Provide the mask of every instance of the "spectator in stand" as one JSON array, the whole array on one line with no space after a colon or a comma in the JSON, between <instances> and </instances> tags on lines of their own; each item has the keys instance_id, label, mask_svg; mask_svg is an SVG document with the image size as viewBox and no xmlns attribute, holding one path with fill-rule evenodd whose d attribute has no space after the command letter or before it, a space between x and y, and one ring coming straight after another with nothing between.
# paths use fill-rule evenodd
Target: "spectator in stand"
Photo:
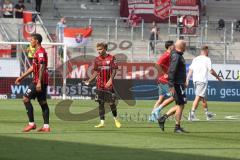
<instances>
[{"instance_id":1,"label":"spectator in stand","mask_svg":"<svg viewBox=\"0 0 240 160\"><path fill-rule=\"evenodd\" d=\"M17 4L16 4L14 8L15 12L15 18L23 18L23 10L25 9L24 0L19 0Z\"/></svg>"},{"instance_id":2,"label":"spectator in stand","mask_svg":"<svg viewBox=\"0 0 240 160\"><path fill-rule=\"evenodd\" d=\"M152 26L150 33L149 42L150 40L149 45L150 45L150 49L154 54L155 52L155 44L156 42L159 38L159 30L155 21L153 21Z\"/></svg>"},{"instance_id":3,"label":"spectator in stand","mask_svg":"<svg viewBox=\"0 0 240 160\"><path fill-rule=\"evenodd\" d=\"M3 17L6 18L13 18L13 5L10 0L5 0L3 6Z\"/></svg>"},{"instance_id":4,"label":"spectator in stand","mask_svg":"<svg viewBox=\"0 0 240 160\"><path fill-rule=\"evenodd\" d=\"M179 34L180 38L178 39L184 39L183 35L182 37L183 32L184 24L183 25L184 15L180 15L182 16L178 16L178 23L177 21L178 25L179 32L180 36Z\"/></svg>"},{"instance_id":5,"label":"spectator in stand","mask_svg":"<svg viewBox=\"0 0 240 160\"><path fill-rule=\"evenodd\" d=\"M57 24L56 27L56 41L62 43L64 42L64 28L67 27L66 22L65 16L64 18L63 16ZM62 47L58 47L58 54L61 55L59 56L63 58L63 47L61 46Z\"/></svg>"},{"instance_id":6,"label":"spectator in stand","mask_svg":"<svg viewBox=\"0 0 240 160\"><path fill-rule=\"evenodd\" d=\"M129 15L128 19L128 23L130 26L137 27L141 21L143 19L135 14L134 9L133 9Z\"/></svg>"},{"instance_id":7,"label":"spectator in stand","mask_svg":"<svg viewBox=\"0 0 240 160\"><path fill-rule=\"evenodd\" d=\"M65 17L62 17L58 23L57 22L56 31L57 41L59 42L63 42L64 34L64 29L67 25L66 26L66 21Z\"/></svg>"},{"instance_id":8,"label":"spectator in stand","mask_svg":"<svg viewBox=\"0 0 240 160\"><path fill-rule=\"evenodd\" d=\"M36 0L36 11L40 13L41 12L41 8L42 0Z\"/></svg>"}]
</instances>

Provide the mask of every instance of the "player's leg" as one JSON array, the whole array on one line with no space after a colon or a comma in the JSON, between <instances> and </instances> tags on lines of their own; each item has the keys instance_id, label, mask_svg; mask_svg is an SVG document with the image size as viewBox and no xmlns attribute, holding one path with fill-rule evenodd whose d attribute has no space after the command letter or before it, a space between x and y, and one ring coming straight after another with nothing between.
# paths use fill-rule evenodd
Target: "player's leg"
<instances>
[{"instance_id":1,"label":"player's leg","mask_svg":"<svg viewBox=\"0 0 240 160\"><path fill-rule=\"evenodd\" d=\"M117 99L115 94L113 90L111 92L105 93L106 101L107 103L108 101L113 117L114 117L115 125L118 129L119 128L121 127L121 124L117 116Z\"/></svg>"},{"instance_id":2,"label":"player's leg","mask_svg":"<svg viewBox=\"0 0 240 160\"><path fill-rule=\"evenodd\" d=\"M172 97L170 97L166 99L160 104L159 108L155 109L153 113L154 116L157 120L159 118L161 110L174 101L174 97L170 96Z\"/></svg>"},{"instance_id":3,"label":"player's leg","mask_svg":"<svg viewBox=\"0 0 240 160\"><path fill-rule=\"evenodd\" d=\"M153 113L156 108L159 108L160 104L163 102L164 98L164 96L163 95L159 95L159 97L154 106L152 112Z\"/></svg>"},{"instance_id":4,"label":"player's leg","mask_svg":"<svg viewBox=\"0 0 240 160\"><path fill-rule=\"evenodd\" d=\"M159 117L160 112L162 109L163 108L162 103L163 102L165 97L167 97L168 91L169 89L167 84L158 83L160 84L158 84L159 92L159 98L155 104L153 109L149 118L149 121L155 122Z\"/></svg>"},{"instance_id":5,"label":"player's leg","mask_svg":"<svg viewBox=\"0 0 240 160\"><path fill-rule=\"evenodd\" d=\"M166 121L169 116L170 118L170 116L175 114L177 107L178 106L174 106L168 110L168 112L159 118L158 119L159 126L162 130L163 131L164 131L164 127L165 121Z\"/></svg>"},{"instance_id":6,"label":"player's leg","mask_svg":"<svg viewBox=\"0 0 240 160\"><path fill-rule=\"evenodd\" d=\"M116 118L117 116L117 108L115 103L110 103L110 105L109 103L110 107L113 117Z\"/></svg>"},{"instance_id":7,"label":"player's leg","mask_svg":"<svg viewBox=\"0 0 240 160\"><path fill-rule=\"evenodd\" d=\"M33 99L35 99L36 95L36 89L34 84L30 84L26 92L23 97L23 102L25 106L26 109L29 122L29 124L25 127L23 131L26 132L28 132L34 129L36 129L36 125L34 121L34 110L32 104L30 100Z\"/></svg>"},{"instance_id":8,"label":"player's leg","mask_svg":"<svg viewBox=\"0 0 240 160\"><path fill-rule=\"evenodd\" d=\"M176 107L175 118L175 127L174 131L175 133L179 133L186 132L186 131L182 129L180 125L183 111L184 109L184 105L185 105L187 101L186 100L185 88L183 84L175 84L174 87L176 92L174 96L176 104L177 109Z\"/></svg>"},{"instance_id":9,"label":"player's leg","mask_svg":"<svg viewBox=\"0 0 240 160\"><path fill-rule=\"evenodd\" d=\"M211 120L215 115L216 117L216 114L208 111L207 99L205 98L203 98L202 101L202 106L204 110L206 116L206 120Z\"/></svg>"},{"instance_id":10,"label":"player's leg","mask_svg":"<svg viewBox=\"0 0 240 160\"><path fill-rule=\"evenodd\" d=\"M150 116L149 117L149 121L154 122L155 122L157 118L156 115L158 116L161 109L160 107L162 102L163 102L164 98L164 96L162 95L160 95L158 100L156 102Z\"/></svg>"},{"instance_id":11,"label":"player's leg","mask_svg":"<svg viewBox=\"0 0 240 160\"><path fill-rule=\"evenodd\" d=\"M115 123L115 125L117 128L121 128L121 124L117 116L117 107L115 101L111 102L110 101L110 105L109 103L114 119Z\"/></svg>"},{"instance_id":12,"label":"player's leg","mask_svg":"<svg viewBox=\"0 0 240 160\"><path fill-rule=\"evenodd\" d=\"M192 105L191 111L189 112L188 119L190 121L194 121L199 120L199 118L198 120L195 113L198 106L199 102L201 99L201 97L199 96L195 96L195 98Z\"/></svg>"},{"instance_id":13,"label":"player's leg","mask_svg":"<svg viewBox=\"0 0 240 160\"><path fill-rule=\"evenodd\" d=\"M158 88L159 92L158 90L159 96L159 97L155 104L152 112L154 112L154 109L158 108L161 103L163 102L164 98L162 87L162 84L160 83L158 84Z\"/></svg>"},{"instance_id":14,"label":"player's leg","mask_svg":"<svg viewBox=\"0 0 240 160\"><path fill-rule=\"evenodd\" d=\"M207 83L203 83L202 85L201 94L202 98L203 96L202 101L202 106L204 110L206 116L206 120L210 120L215 116L217 115L214 113L212 113L208 111L207 98L207 86L208 84Z\"/></svg>"},{"instance_id":15,"label":"player's leg","mask_svg":"<svg viewBox=\"0 0 240 160\"><path fill-rule=\"evenodd\" d=\"M161 110L174 101L174 97L170 96L170 97L164 100L155 111L161 112Z\"/></svg>"},{"instance_id":16,"label":"player's leg","mask_svg":"<svg viewBox=\"0 0 240 160\"><path fill-rule=\"evenodd\" d=\"M37 96L38 102L41 107L42 111L42 115L44 122L44 123L43 127L38 130L40 132L50 132L49 121L49 107L47 101L47 85L42 85L42 91L37 93Z\"/></svg>"},{"instance_id":17,"label":"player's leg","mask_svg":"<svg viewBox=\"0 0 240 160\"><path fill-rule=\"evenodd\" d=\"M174 107L170 108L166 114L164 114L166 117L167 118L175 114L176 110L177 110L177 106L172 106Z\"/></svg>"},{"instance_id":18,"label":"player's leg","mask_svg":"<svg viewBox=\"0 0 240 160\"><path fill-rule=\"evenodd\" d=\"M93 127L98 128L104 127L105 115L105 105L104 107L105 103L105 96L103 92L101 91L96 90L95 101L98 102L99 106L99 111L100 123L97 125Z\"/></svg>"},{"instance_id":19,"label":"player's leg","mask_svg":"<svg viewBox=\"0 0 240 160\"><path fill-rule=\"evenodd\" d=\"M195 98L192 105L191 111L189 113L188 120L192 121L197 120L198 120L196 116L195 112L199 104L199 103L203 96L204 86L205 88L204 83L200 82L195 82L194 85L195 94Z\"/></svg>"},{"instance_id":20,"label":"player's leg","mask_svg":"<svg viewBox=\"0 0 240 160\"><path fill-rule=\"evenodd\" d=\"M186 132L185 129L184 131L182 127L181 129L181 124L180 126L183 111L184 109L184 105L176 105L177 109L176 107L175 118L175 127L174 131L175 133L179 133Z\"/></svg>"},{"instance_id":21,"label":"player's leg","mask_svg":"<svg viewBox=\"0 0 240 160\"><path fill-rule=\"evenodd\" d=\"M99 104L99 111L100 123L99 124L94 127L96 128L100 128L104 127L105 123L105 105L104 107L105 102L104 101L100 101L98 102Z\"/></svg>"},{"instance_id":22,"label":"player's leg","mask_svg":"<svg viewBox=\"0 0 240 160\"><path fill-rule=\"evenodd\" d=\"M40 99L39 104L41 107L42 111L42 115L44 122L44 123L43 127L38 130L40 132L50 132L49 119L49 107L47 103L47 101L41 100Z\"/></svg>"},{"instance_id":23,"label":"player's leg","mask_svg":"<svg viewBox=\"0 0 240 160\"><path fill-rule=\"evenodd\" d=\"M155 112L158 112L158 115L162 109L167 105L173 101L175 99L171 96L170 96L168 84L159 84L160 88L159 86L159 95L163 96L162 99L161 103L159 105L155 110Z\"/></svg>"},{"instance_id":24,"label":"player's leg","mask_svg":"<svg viewBox=\"0 0 240 160\"><path fill-rule=\"evenodd\" d=\"M161 86L161 92L159 91L161 94L162 96L163 94L164 98L168 98L164 100L159 106L159 107L154 110L154 115L156 119L158 119L160 115L161 110L166 106L172 102L174 101L174 97L170 96L168 84L163 84L159 85Z\"/></svg>"}]
</instances>

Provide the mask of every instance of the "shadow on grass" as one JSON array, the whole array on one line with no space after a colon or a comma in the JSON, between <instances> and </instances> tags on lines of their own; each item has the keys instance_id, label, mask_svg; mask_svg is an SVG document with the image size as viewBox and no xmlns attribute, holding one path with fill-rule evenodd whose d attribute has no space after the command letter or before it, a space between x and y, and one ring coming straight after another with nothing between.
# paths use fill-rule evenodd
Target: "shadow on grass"
<instances>
[{"instance_id":1,"label":"shadow on grass","mask_svg":"<svg viewBox=\"0 0 240 160\"><path fill-rule=\"evenodd\" d=\"M63 142L57 141L45 140L29 139L27 138L0 136L0 160L49 160L47 159L56 160L89 160L87 159L96 160L136 160L154 160L158 159L179 160L234 160L236 159L208 156L196 155L176 153L172 152L164 151L155 151L147 149L137 149L121 147L110 146L102 145L98 145L82 143Z\"/></svg>"}]
</instances>

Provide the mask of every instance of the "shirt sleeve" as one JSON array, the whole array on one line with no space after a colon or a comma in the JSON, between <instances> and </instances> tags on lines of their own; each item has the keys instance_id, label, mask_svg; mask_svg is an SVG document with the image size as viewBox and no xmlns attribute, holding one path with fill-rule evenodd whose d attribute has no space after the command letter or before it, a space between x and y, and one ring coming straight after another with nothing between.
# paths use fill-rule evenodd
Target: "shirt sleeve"
<instances>
[{"instance_id":1,"label":"shirt sleeve","mask_svg":"<svg viewBox=\"0 0 240 160\"><path fill-rule=\"evenodd\" d=\"M45 54L47 53L43 52L40 52L36 55L38 55L38 62L41 64L45 64L47 59L46 60L46 55Z\"/></svg>"},{"instance_id":2,"label":"shirt sleeve","mask_svg":"<svg viewBox=\"0 0 240 160\"><path fill-rule=\"evenodd\" d=\"M168 72L168 81L169 87L173 87L174 85L175 75L178 65L179 59L179 55L175 53L174 52L171 56L170 60L170 64Z\"/></svg>"},{"instance_id":3,"label":"shirt sleeve","mask_svg":"<svg viewBox=\"0 0 240 160\"><path fill-rule=\"evenodd\" d=\"M161 56L157 62L158 65L162 65L166 60L167 62L168 56L166 55L162 55L164 56Z\"/></svg>"},{"instance_id":4,"label":"shirt sleeve","mask_svg":"<svg viewBox=\"0 0 240 160\"><path fill-rule=\"evenodd\" d=\"M211 59L209 58L208 62L207 66L208 64L207 68L208 66L208 70L209 72L212 68L212 66Z\"/></svg>"},{"instance_id":5,"label":"shirt sleeve","mask_svg":"<svg viewBox=\"0 0 240 160\"><path fill-rule=\"evenodd\" d=\"M94 69L94 71L98 71L98 67L97 58L95 58L94 65L93 71Z\"/></svg>"}]
</instances>

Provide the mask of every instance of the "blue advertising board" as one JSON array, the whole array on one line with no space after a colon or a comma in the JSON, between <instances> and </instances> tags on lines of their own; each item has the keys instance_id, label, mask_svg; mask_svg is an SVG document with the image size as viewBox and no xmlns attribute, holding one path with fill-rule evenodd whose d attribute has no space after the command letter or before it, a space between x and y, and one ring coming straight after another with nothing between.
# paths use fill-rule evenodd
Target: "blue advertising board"
<instances>
[{"instance_id":1,"label":"blue advertising board","mask_svg":"<svg viewBox=\"0 0 240 160\"><path fill-rule=\"evenodd\" d=\"M209 81L208 83L207 96L208 94L207 99L210 101L225 101L236 102L240 102L240 81L224 81L220 82L216 81ZM156 81L150 80L133 80L133 86L129 88L129 91L132 92L134 98L140 100L153 100L158 98L158 87ZM189 86L186 90L187 99L189 100L193 100L195 96L194 92L193 83L191 80Z\"/></svg>"}]
</instances>

